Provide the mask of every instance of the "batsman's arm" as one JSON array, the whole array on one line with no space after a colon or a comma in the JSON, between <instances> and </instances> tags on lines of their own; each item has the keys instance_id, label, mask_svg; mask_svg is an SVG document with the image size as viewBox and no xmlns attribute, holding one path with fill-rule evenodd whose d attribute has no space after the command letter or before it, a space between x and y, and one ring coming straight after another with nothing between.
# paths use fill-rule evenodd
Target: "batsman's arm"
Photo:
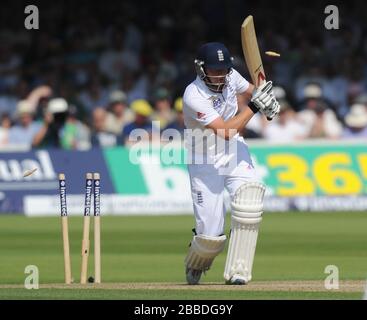
<instances>
[{"instance_id":1,"label":"batsman's arm","mask_svg":"<svg viewBox=\"0 0 367 320\"><path fill-rule=\"evenodd\" d=\"M237 96L239 103L246 104L251 100L253 92L254 92L255 86L253 84L249 83L247 90Z\"/></svg>"},{"instance_id":2,"label":"batsman's arm","mask_svg":"<svg viewBox=\"0 0 367 320\"><path fill-rule=\"evenodd\" d=\"M250 106L246 107L235 116L232 118L226 121L221 117L217 118L206 126L206 127L211 129L218 135L227 140L231 139L232 137L244 128L254 115L256 112ZM240 95L245 100L250 101L254 87L253 85L250 85L248 89Z\"/></svg>"}]
</instances>

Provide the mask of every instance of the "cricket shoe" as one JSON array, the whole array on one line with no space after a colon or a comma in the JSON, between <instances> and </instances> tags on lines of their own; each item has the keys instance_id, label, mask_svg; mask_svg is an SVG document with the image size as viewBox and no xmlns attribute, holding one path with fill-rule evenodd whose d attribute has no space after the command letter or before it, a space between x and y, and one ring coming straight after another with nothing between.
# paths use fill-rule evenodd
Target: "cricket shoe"
<instances>
[{"instance_id":1,"label":"cricket shoe","mask_svg":"<svg viewBox=\"0 0 367 320\"><path fill-rule=\"evenodd\" d=\"M195 285L199 284L200 279L203 272L202 270L198 270L189 268L186 268L186 280L189 285Z\"/></svg>"},{"instance_id":2,"label":"cricket shoe","mask_svg":"<svg viewBox=\"0 0 367 320\"><path fill-rule=\"evenodd\" d=\"M230 280L226 281L226 284L231 285L244 285L248 284L249 281L244 277L240 275L236 274L232 276Z\"/></svg>"}]
</instances>

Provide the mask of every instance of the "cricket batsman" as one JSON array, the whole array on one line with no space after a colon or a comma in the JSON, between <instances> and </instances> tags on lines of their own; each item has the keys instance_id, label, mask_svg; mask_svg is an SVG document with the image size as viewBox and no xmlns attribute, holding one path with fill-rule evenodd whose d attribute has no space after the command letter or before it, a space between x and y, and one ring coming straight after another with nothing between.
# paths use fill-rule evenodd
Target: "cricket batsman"
<instances>
[{"instance_id":1,"label":"cricket batsman","mask_svg":"<svg viewBox=\"0 0 367 320\"><path fill-rule=\"evenodd\" d=\"M196 223L193 235L185 261L187 283L191 285L199 283L202 273L208 271L216 256L224 249L226 241L224 226L226 210L224 202L224 192L226 188L231 198L231 232L224 274L226 284L242 285L250 282L259 226L262 217L265 186L259 181L246 143L239 133L256 113L260 112L271 121L279 112L279 104L274 96L271 81L266 82L257 89L239 74L233 67L232 58L227 48L222 43L212 42L200 46L195 63L197 78L187 86L183 98L183 108L185 127L185 141L190 157L188 164L194 212ZM237 96L243 96L248 103L244 109L239 112ZM202 140L198 138L197 132L203 132Z\"/></svg>"}]
</instances>

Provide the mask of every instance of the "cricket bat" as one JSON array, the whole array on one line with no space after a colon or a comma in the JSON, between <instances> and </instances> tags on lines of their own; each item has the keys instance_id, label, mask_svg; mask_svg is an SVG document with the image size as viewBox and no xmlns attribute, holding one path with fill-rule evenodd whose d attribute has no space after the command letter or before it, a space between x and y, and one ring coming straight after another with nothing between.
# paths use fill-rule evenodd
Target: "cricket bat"
<instances>
[{"instance_id":1,"label":"cricket bat","mask_svg":"<svg viewBox=\"0 0 367 320\"><path fill-rule=\"evenodd\" d=\"M252 81L256 88L257 88L266 81L265 74L260 54L256 35L255 30L253 16L249 15L244 21L241 27L241 39L243 52L248 70L251 77ZM272 119L266 118L270 121Z\"/></svg>"},{"instance_id":2,"label":"cricket bat","mask_svg":"<svg viewBox=\"0 0 367 320\"><path fill-rule=\"evenodd\" d=\"M244 21L241 27L241 35L242 47L247 67L253 83L255 87L259 87L262 83L266 81L265 74L260 54L256 35L255 30L253 16L249 15Z\"/></svg>"}]
</instances>

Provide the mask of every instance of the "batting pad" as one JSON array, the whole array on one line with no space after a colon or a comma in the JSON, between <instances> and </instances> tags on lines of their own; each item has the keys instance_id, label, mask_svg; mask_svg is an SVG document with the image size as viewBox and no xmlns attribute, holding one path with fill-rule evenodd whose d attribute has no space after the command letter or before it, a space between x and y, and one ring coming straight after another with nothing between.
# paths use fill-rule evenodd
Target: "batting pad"
<instances>
[{"instance_id":1,"label":"batting pad","mask_svg":"<svg viewBox=\"0 0 367 320\"><path fill-rule=\"evenodd\" d=\"M229 281L233 277L244 280L247 284L252 278L252 268L255 252L259 226L262 219L264 192L265 194L265 187L262 183L256 182L248 182L241 186L236 192L231 203L232 212L231 229L231 233L224 274L225 281Z\"/></svg>"},{"instance_id":2,"label":"batting pad","mask_svg":"<svg viewBox=\"0 0 367 320\"><path fill-rule=\"evenodd\" d=\"M207 271L210 267L215 257L224 249L226 240L226 236L224 235L218 237L202 235L194 235L189 251L185 259L185 264L187 268L198 270Z\"/></svg>"}]
</instances>

